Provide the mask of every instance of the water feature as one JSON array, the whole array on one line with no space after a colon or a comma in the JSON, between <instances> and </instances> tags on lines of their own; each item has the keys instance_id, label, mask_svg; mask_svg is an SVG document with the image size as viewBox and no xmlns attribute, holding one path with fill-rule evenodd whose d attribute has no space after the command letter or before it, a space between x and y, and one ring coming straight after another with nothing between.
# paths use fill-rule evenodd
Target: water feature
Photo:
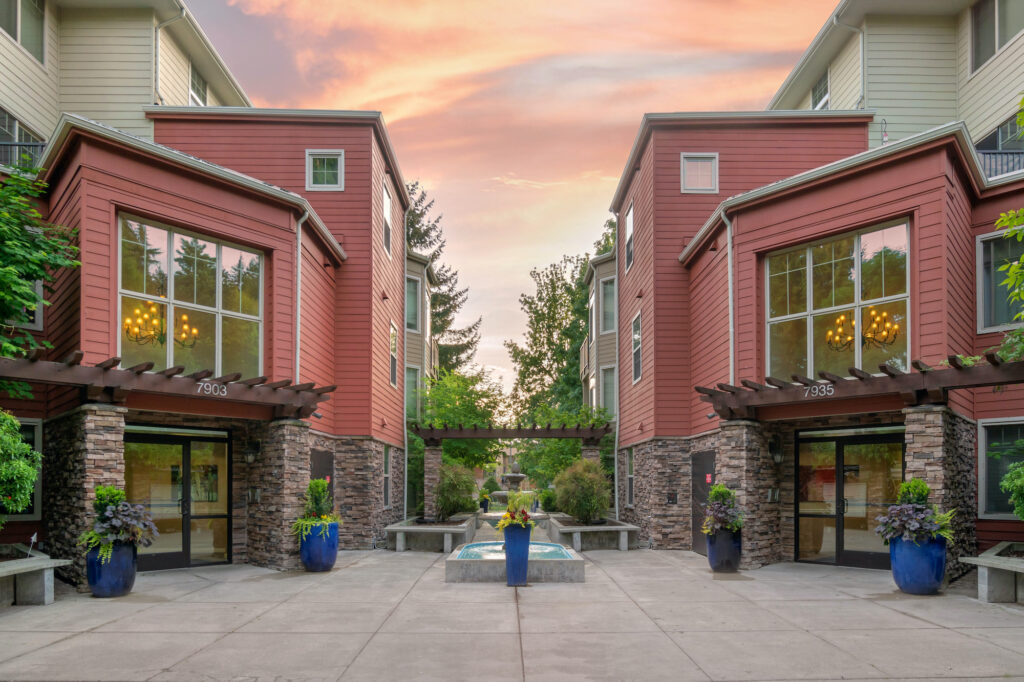
<instances>
[{"instance_id":1,"label":"water feature","mask_svg":"<svg viewBox=\"0 0 1024 682\"><path fill-rule=\"evenodd\" d=\"M477 560L496 559L505 560L505 555L502 542L481 542L464 545L455 558L462 560ZM571 554L561 544L531 542L529 548L529 560L561 560L572 559Z\"/></svg>"},{"instance_id":2,"label":"water feature","mask_svg":"<svg viewBox=\"0 0 1024 682\"><path fill-rule=\"evenodd\" d=\"M491 494L491 499L496 502L507 503L509 492L519 492L522 481L528 477L521 473L521 469L518 461L514 461L510 468L509 472L502 475L501 480L506 486L505 490L496 491Z\"/></svg>"}]
</instances>

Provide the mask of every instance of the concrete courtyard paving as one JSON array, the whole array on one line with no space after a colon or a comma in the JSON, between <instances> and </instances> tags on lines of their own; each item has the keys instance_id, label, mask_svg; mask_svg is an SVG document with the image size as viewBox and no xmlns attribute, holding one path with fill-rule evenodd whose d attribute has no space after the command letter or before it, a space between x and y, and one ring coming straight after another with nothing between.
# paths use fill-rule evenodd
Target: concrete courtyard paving
<instances>
[{"instance_id":1,"label":"concrete courtyard paving","mask_svg":"<svg viewBox=\"0 0 1024 682\"><path fill-rule=\"evenodd\" d=\"M888 572L783 564L730 576L711 575L703 557L691 553L641 550L589 552L586 584L539 584L517 589L494 584L445 584L441 554L344 551L331 574L279 573L243 565L140 574L132 595L105 601L66 591L48 607L11 607L0 611L0 680L589 680L719 680L1000 678L1024 680L1024 607L978 603L960 589L939 597L912 597L897 593Z\"/></svg>"}]
</instances>

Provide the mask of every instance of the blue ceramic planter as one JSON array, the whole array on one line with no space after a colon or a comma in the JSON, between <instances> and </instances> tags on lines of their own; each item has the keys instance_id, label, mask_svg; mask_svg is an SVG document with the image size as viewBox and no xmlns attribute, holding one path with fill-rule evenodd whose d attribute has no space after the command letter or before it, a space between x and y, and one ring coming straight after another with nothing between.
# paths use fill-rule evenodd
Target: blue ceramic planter
<instances>
[{"instance_id":1,"label":"blue ceramic planter","mask_svg":"<svg viewBox=\"0 0 1024 682\"><path fill-rule=\"evenodd\" d=\"M323 535L321 526L315 526L307 537L300 540L300 559L308 572L323 572L330 571L336 562L339 542L338 533L338 525L335 521L328 524L327 533Z\"/></svg>"},{"instance_id":2,"label":"blue ceramic planter","mask_svg":"<svg viewBox=\"0 0 1024 682\"><path fill-rule=\"evenodd\" d=\"M487 513L489 508L489 499L482 499L479 503L481 510L485 513Z\"/></svg>"},{"instance_id":3,"label":"blue ceramic planter","mask_svg":"<svg viewBox=\"0 0 1024 682\"><path fill-rule=\"evenodd\" d=\"M531 528L514 525L504 528L507 586L527 586L528 561Z\"/></svg>"},{"instance_id":4,"label":"blue ceramic planter","mask_svg":"<svg viewBox=\"0 0 1024 682\"><path fill-rule=\"evenodd\" d=\"M945 570L947 541L942 537L938 537L917 544L897 538L891 539L889 545L892 575L895 582L901 591L911 594L920 595L936 594L942 586Z\"/></svg>"},{"instance_id":5,"label":"blue ceramic planter","mask_svg":"<svg viewBox=\"0 0 1024 682\"><path fill-rule=\"evenodd\" d=\"M86 555L87 581L93 595L100 598L117 597L127 594L132 590L137 572L137 548L135 544L116 542L113 546L112 556L109 562L102 563L99 554L99 548L90 550Z\"/></svg>"},{"instance_id":6,"label":"blue ceramic planter","mask_svg":"<svg viewBox=\"0 0 1024 682\"><path fill-rule=\"evenodd\" d=\"M733 532L724 530L707 536L707 555L711 569L716 572L735 572L739 570L741 551L741 531Z\"/></svg>"}]
</instances>

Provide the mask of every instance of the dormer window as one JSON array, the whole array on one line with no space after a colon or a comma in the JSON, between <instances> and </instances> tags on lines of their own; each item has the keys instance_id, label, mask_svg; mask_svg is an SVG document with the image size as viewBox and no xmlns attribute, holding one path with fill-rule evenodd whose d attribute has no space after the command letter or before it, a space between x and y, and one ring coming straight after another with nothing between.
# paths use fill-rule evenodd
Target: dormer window
<instances>
[{"instance_id":1,"label":"dormer window","mask_svg":"<svg viewBox=\"0 0 1024 682\"><path fill-rule=\"evenodd\" d=\"M977 70L996 54L995 53L1024 31L1024 4L1016 0L981 0L972 7L972 71Z\"/></svg>"},{"instance_id":2,"label":"dormer window","mask_svg":"<svg viewBox=\"0 0 1024 682\"><path fill-rule=\"evenodd\" d=\"M190 64L190 81L189 106L207 106L207 100L208 86L206 81L196 68L194 64Z\"/></svg>"},{"instance_id":3,"label":"dormer window","mask_svg":"<svg viewBox=\"0 0 1024 682\"><path fill-rule=\"evenodd\" d=\"M43 63L44 56L45 0L0 0L0 29L7 33L38 61Z\"/></svg>"},{"instance_id":4,"label":"dormer window","mask_svg":"<svg viewBox=\"0 0 1024 682\"><path fill-rule=\"evenodd\" d=\"M819 79L813 87L811 93L811 105L813 110L828 110L830 98L829 75L827 70Z\"/></svg>"}]
</instances>

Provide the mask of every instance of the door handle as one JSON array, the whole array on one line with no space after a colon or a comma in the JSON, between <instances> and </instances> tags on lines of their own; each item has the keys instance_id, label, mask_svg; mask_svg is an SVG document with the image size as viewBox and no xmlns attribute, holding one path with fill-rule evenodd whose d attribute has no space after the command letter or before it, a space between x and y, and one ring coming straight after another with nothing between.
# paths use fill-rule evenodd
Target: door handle
<instances>
[{"instance_id":1,"label":"door handle","mask_svg":"<svg viewBox=\"0 0 1024 682\"><path fill-rule=\"evenodd\" d=\"M843 510L842 510L844 514L848 511L848 500L847 498L843 498Z\"/></svg>"}]
</instances>

